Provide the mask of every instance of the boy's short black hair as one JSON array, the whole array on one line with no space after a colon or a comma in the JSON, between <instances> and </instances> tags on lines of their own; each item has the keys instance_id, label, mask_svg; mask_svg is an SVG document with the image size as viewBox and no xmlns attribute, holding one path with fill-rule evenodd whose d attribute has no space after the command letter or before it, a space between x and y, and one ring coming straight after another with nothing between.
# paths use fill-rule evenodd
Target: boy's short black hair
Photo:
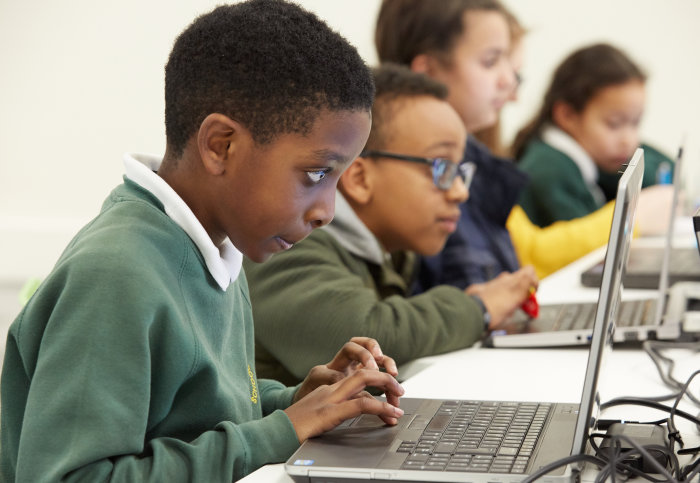
<instances>
[{"instance_id":1,"label":"boy's short black hair","mask_svg":"<svg viewBox=\"0 0 700 483\"><path fill-rule=\"evenodd\" d=\"M249 129L256 143L265 145L282 133L308 134L319 110L370 110L374 91L369 69L353 46L316 16L294 4L279 0L252 0L216 8L197 18L176 40L165 69L165 119L167 144L175 156L181 156L188 140L196 133L205 117L212 113L221 113L241 123Z\"/></svg>"},{"instance_id":2,"label":"boy's short black hair","mask_svg":"<svg viewBox=\"0 0 700 483\"><path fill-rule=\"evenodd\" d=\"M369 137L365 147L365 150L382 149L386 143L388 131L387 127L395 116L402 103L413 98L424 97L430 97L446 101L448 94L448 88L442 83L431 78L424 74L415 72L404 66L393 63L385 63L372 69L372 72L376 90L374 103L372 107L372 125Z\"/></svg>"}]
</instances>

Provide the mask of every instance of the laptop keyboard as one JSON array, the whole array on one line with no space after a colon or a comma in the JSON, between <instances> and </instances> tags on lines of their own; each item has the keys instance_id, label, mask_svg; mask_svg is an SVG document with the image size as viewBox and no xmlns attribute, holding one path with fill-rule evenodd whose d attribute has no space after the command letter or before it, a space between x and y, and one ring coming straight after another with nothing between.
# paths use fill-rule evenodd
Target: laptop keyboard
<instances>
[{"instance_id":1,"label":"laptop keyboard","mask_svg":"<svg viewBox=\"0 0 700 483\"><path fill-rule=\"evenodd\" d=\"M596 309L596 304L590 303L577 304L573 303L562 306L541 306L540 317L546 320L553 320L552 330L573 330L588 329L593 328ZM620 327L633 327L653 325L655 316L657 300L653 299L643 300L623 301L620 305L616 325Z\"/></svg>"},{"instance_id":2,"label":"laptop keyboard","mask_svg":"<svg viewBox=\"0 0 700 483\"><path fill-rule=\"evenodd\" d=\"M416 416L407 429L424 429L418 441L402 441L396 452L408 453L401 469L416 469L434 471L451 471L509 473L524 473L537 443L551 408L551 404L504 402L456 401L445 401L430 421Z\"/></svg>"}]
</instances>

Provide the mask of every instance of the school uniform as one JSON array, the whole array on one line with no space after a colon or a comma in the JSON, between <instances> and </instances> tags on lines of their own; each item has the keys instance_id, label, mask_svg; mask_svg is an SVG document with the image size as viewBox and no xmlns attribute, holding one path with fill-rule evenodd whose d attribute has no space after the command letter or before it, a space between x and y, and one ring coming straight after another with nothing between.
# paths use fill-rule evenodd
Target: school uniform
<instances>
[{"instance_id":1,"label":"school uniform","mask_svg":"<svg viewBox=\"0 0 700 483\"><path fill-rule=\"evenodd\" d=\"M264 264L256 264L246 260L244 264L249 281L256 331L256 354L258 374L291 383L301 380L313 366L329 362L340 347L353 336L375 337L383 351L400 364L421 357L468 347L480 338L484 330L483 312L477 302L461 290L448 286L437 287L419 296L410 297L410 287L415 267L415 257L407 253L397 253L392 256L385 252L376 238L357 216L342 195L337 192L335 218L327 227L316 230L307 238L287 252L277 254Z\"/></svg>"},{"instance_id":2,"label":"school uniform","mask_svg":"<svg viewBox=\"0 0 700 483\"><path fill-rule=\"evenodd\" d=\"M253 324L247 284L241 268L242 254L227 240L217 248L183 200L154 172L160 160L143 156L127 156L125 181L106 200L99 215L75 236L53 269L10 328L2 374L2 450L0 462L2 481L152 481L233 481L265 464L285 460L299 445L292 423L281 409L290 405L296 388L287 388L275 381L258 379L255 372Z\"/></svg>"},{"instance_id":3,"label":"school uniform","mask_svg":"<svg viewBox=\"0 0 700 483\"><path fill-rule=\"evenodd\" d=\"M615 197L619 174L602 173L589 154L570 136L558 127L550 125L544 128L539 138L534 140L525 148L523 156L519 161L519 167L530 176L530 182L523 192L519 202L532 222L543 227L559 220L568 220L584 216L596 210ZM666 162L672 167L672 161L658 151L646 145L641 145L645 150L645 172L642 186L646 187L656 183L656 173L661 163Z\"/></svg>"}]
</instances>

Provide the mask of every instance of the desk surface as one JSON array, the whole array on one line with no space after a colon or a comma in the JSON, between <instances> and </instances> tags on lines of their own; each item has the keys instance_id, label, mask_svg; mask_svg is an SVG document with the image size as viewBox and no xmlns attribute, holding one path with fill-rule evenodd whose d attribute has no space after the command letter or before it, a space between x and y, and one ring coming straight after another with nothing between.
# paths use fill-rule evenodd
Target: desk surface
<instances>
[{"instance_id":1,"label":"desk surface","mask_svg":"<svg viewBox=\"0 0 700 483\"><path fill-rule=\"evenodd\" d=\"M588 347L560 349L490 349L474 347L446 354L419 359L401 367L400 372L407 397L527 401L580 402L588 354ZM667 394L671 392L663 383L650 357L640 349L616 348L606 358L598 389L603 402L619 396L647 397ZM543 280L538 291L538 299L544 303L597 301L599 289L582 287L579 274L604 257L605 246L592 252ZM667 354L675 360L674 376L682 382L700 367L700 353L674 348ZM605 410L600 417L644 421L662 418L664 414L652 409L635 406L619 406ZM242 480L247 483L260 482L288 483L293 481L284 473L283 464L265 466ZM700 444L700 436L691 423L678 419L677 424L688 446ZM624 289L623 299L653 298L658 295L656 290L632 290ZM636 245L663 246L663 237L635 241ZM595 469L586 469L581 481L594 481ZM690 241L681 227L681 236L674 246L683 246ZM680 406L695 415L699 409L685 402ZM691 388L700 385L700 379Z\"/></svg>"}]
</instances>

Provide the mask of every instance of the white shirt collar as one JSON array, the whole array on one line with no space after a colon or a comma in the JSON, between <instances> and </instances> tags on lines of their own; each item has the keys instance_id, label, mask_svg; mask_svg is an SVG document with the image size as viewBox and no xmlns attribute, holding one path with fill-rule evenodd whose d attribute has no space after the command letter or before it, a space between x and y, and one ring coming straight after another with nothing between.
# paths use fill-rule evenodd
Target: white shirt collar
<instances>
[{"instance_id":1,"label":"white shirt collar","mask_svg":"<svg viewBox=\"0 0 700 483\"><path fill-rule=\"evenodd\" d=\"M218 248L213 242L197 218L181 197L156 173L162 161L160 157L144 154L132 154L126 153L124 157L125 174L131 180L150 192L163 204L166 214L188 234L203 255L208 270L219 286L225 291L230 283L238 278L241 270L242 260L242 253L226 238Z\"/></svg>"},{"instance_id":2,"label":"white shirt collar","mask_svg":"<svg viewBox=\"0 0 700 483\"><path fill-rule=\"evenodd\" d=\"M550 124L543 128L541 136L542 140L549 145L565 154L572 159L579 169L586 185L596 201L601 205L605 203L605 196L598 184L599 173L597 166L591 157L578 143L574 138L558 127Z\"/></svg>"}]
</instances>

